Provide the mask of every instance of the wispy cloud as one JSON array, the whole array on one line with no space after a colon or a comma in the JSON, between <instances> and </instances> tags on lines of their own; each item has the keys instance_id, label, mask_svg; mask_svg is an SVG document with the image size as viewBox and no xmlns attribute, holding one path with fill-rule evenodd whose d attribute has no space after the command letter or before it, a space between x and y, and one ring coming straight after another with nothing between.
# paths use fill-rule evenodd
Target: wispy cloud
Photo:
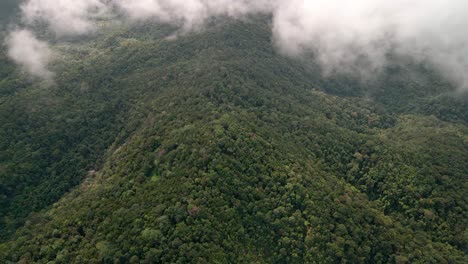
<instances>
[{"instance_id":1,"label":"wispy cloud","mask_svg":"<svg viewBox=\"0 0 468 264\"><path fill-rule=\"evenodd\" d=\"M94 25L93 20L104 15L108 11L108 7L103 1L97 0L79 0L75 1L71 0L29 0L22 4L21 7L22 19L27 24L44 23L48 25L51 30L59 36L68 35L84 34L94 29Z\"/></svg>"},{"instance_id":2,"label":"wispy cloud","mask_svg":"<svg viewBox=\"0 0 468 264\"><path fill-rule=\"evenodd\" d=\"M321 63L326 73L339 71L376 73L388 63L387 58L388 53L411 57L417 61L429 63L433 65L463 89L468 89L468 35L465 30L468 23L468 2L461 0L415 0L411 1L401 0L388 1L384 0L364 0L342 1L338 0L308 1L293 0L283 4L275 11L274 34L277 45L284 53L294 56L301 55L306 52L314 52Z\"/></svg>"},{"instance_id":3,"label":"wispy cloud","mask_svg":"<svg viewBox=\"0 0 468 264\"><path fill-rule=\"evenodd\" d=\"M125 0L27 0L22 5L22 18L26 25L45 23L59 38L63 36L85 34L96 29L96 20L112 14L120 14L132 21L139 20L152 20L179 25L186 31L200 28L210 17L225 16L235 18L262 13L272 15L274 23L272 31L275 42L280 51L289 56L301 56L305 53L313 52L327 74L337 72L366 73L372 75L379 72L388 62L386 57L389 52L432 64L461 88L468 90L468 35L465 28L468 24L468 2L464 0L334 0L291 0L287 1L273 0Z\"/></svg>"},{"instance_id":4,"label":"wispy cloud","mask_svg":"<svg viewBox=\"0 0 468 264\"><path fill-rule=\"evenodd\" d=\"M26 71L33 76L37 77L44 80L52 80L53 74L47 67L52 53L48 46L45 42L38 40L31 31L26 30L22 30L17 30L10 33L6 40L6 44L8 48L8 55L13 61L19 65Z\"/></svg>"}]
</instances>

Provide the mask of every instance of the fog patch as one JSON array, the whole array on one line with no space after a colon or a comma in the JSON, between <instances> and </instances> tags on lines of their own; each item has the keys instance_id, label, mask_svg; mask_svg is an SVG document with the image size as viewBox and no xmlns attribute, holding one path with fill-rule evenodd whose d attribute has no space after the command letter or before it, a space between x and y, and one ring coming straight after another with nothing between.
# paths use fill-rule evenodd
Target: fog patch
<instances>
[{"instance_id":1,"label":"fog patch","mask_svg":"<svg viewBox=\"0 0 468 264\"><path fill-rule=\"evenodd\" d=\"M8 57L21 67L26 72L35 77L45 80L52 80L53 74L48 68L48 64L50 61L52 53L47 43L37 39L35 35L31 31L24 29L20 29L9 33L9 34L6 38L5 43L8 49L7 53Z\"/></svg>"}]
</instances>

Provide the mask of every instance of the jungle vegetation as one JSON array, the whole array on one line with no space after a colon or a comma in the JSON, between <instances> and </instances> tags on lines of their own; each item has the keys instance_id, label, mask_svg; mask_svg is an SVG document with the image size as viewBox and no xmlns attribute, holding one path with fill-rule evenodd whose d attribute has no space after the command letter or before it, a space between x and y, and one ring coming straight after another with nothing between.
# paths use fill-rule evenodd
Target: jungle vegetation
<instances>
[{"instance_id":1,"label":"jungle vegetation","mask_svg":"<svg viewBox=\"0 0 468 264\"><path fill-rule=\"evenodd\" d=\"M397 57L378 79L367 82L342 74L324 77L312 57L304 61L280 55L272 44L270 30L266 20L217 22L200 32L181 35L174 40L167 39L174 31L172 27L150 24L109 28L85 43L57 43L52 48L61 56L53 63L54 85L32 79L8 59L3 48L0 54L0 261L6 263L466 263L468 237L467 156L467 97L456 93L453 86L429 67Z\"/></svg>"}]
</instances>

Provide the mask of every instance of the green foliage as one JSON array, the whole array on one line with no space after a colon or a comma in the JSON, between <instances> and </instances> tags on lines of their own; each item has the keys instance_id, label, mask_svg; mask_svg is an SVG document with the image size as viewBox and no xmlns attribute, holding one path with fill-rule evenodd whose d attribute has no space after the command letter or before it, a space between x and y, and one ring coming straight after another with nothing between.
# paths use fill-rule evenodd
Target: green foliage
<instances>
[{"instance_id":1,"label":"green foliage","mask_svg":"<svg viewBox=\"0 0 468 264\"><path fill-rule=\"evenodd\" d=\"M0 91L0 182L2 229L5 243L0 244L0 259L7 262L68 263L463 263L465 259L467 215L466 184L466 112L462 100L445 95L453 89L440 81L423 91L405 74L395 83L409 83L398 91L405 100L399 103L390 81L387 94L343 76L322 77L301 62L287 59L275 53L266 22L253 21L241 23L225 22L199 33L181 36L174 40L164 39L172 33L171 28L147 25L126 29L110 29L91 44L53 47L59 52L68 50L54 66L57 76L56 85L49 87L30 83L12 67L2 68ZM428 76L429 70L411 66ZM372 100L362 97L365 93L375 96Z\"/></svg>"}]
</instances>

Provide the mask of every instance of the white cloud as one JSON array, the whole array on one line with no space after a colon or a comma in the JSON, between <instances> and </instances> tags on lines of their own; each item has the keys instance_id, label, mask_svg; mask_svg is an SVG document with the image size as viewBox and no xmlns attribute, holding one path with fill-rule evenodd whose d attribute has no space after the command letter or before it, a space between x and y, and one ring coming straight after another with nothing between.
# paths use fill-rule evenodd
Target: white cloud
<instances>
[{"instance_id":1,"label":"white cloud","mask_svg":"<svg viewBox=\"0 0 468 264\"><path fill-rule=\"evenodd\" d=\"M283 3L275 12L274 33L277 45L286 55L299 56L305 52L314 51L326 72L342 71L375 73L387 63L386 56L389 51L421 61L429 62L438 68L462 88L468 88L468 35L465 28L468 24L468 2L464 0L395 0L391 1L383 0L318 0L304 1L295 0Z\"/></svg>"},{"instance_id":2,"label":"white cloud","mask_svg":"<svg viewBox=\"0 0 468 264\"><path fill-rule=\"evenodd\" d=\"M181 25L183 30L199 29L208 18L215 16L227 16L236 18L261 13L271 14L274 20L273 35L277 47L285 54L292 56L300 56L308 52L313 52L323 67L325 73L341 72L364 73L374 75L388 63L386 57L389 51L418 60L431 63L460 87L468 88L468 35L465 29L468 25L468 1L464 0L292 0L285 1L275 0L85 0L28 0L22 4L23 20L30 25L40 22L46 23L58 36L84 34L95 29L95 20L118 11L131 20L153 20Z\"/></svg>"},{"instance_id":3,"label":"white cloud","mask_svg":"<svg viewBox=\"0 0 468 264\"><path fill-rule=\"evenodd\" d=\"M112 0L115 5L132 19L136 20L155 19L164 22L182 24L184 29L190 30L200 26L209 18L215 16L221 16L238 17L261 12L271 11L274 1L270 0L259 0L255 1L241 0L163 0Z\"/></svg>"},{"instance_id":4,"label":"white cloud","mask_svg":"<svg viewBox=\"0 0 468 264\"><path fill-rule=\"evenodd\" d=\"M28 24L45 23L59 36L68 35L84 34L94 29L94 23L93 19L105 15L109 8L101 0L29 0L21 5L21 9L24 21Z\"/></svg>"},{"instance_id":5,"label":"white cloud","mask_svg":"<svg viewBox=\"0 0 468 264\"><path fill-rule=\"evenodd\" d=\"M33 76L46 80L50 80L53 75L47 68L47 64L49 63L52 53L47 44L37 39L32 32L22 29L24 30L17 30L10 33L6 40L6 44L8 48L8 56L16 63Z\"/></svg>"}]
</instances>

